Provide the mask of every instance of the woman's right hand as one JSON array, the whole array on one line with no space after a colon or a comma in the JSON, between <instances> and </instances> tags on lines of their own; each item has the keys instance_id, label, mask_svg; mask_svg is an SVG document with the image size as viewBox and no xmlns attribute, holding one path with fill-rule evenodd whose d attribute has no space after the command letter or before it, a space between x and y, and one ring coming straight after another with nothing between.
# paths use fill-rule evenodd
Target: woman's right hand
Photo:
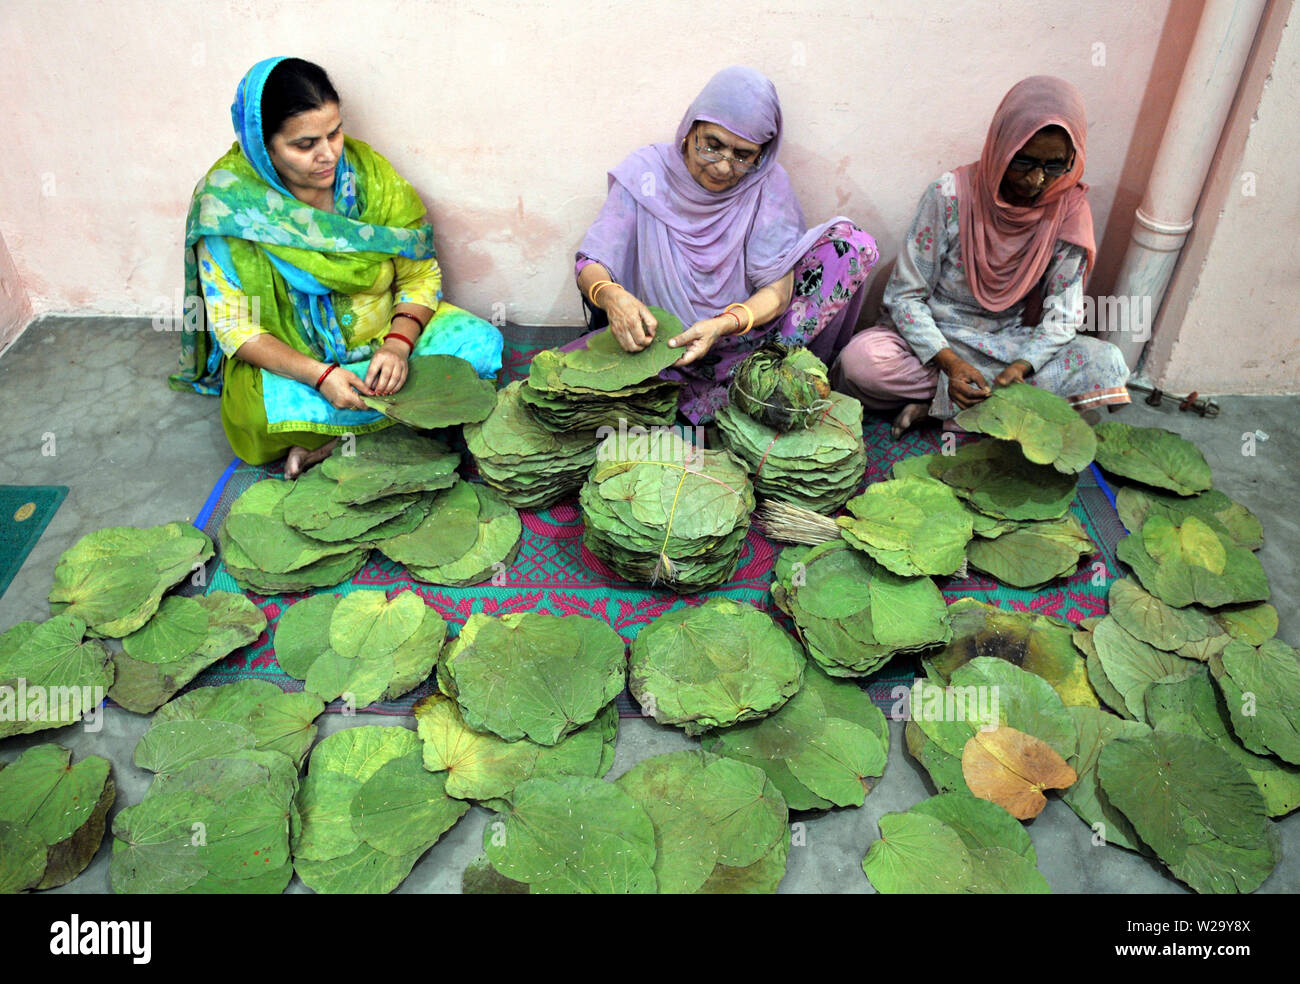
<instances>
[{"instance_id":1,"label":"woman's right hand","mask_svg":"<svg viewBox=\"0 0 1300 984\"><path fill-rule=\"evenodd\" d=\"M939 367L949 378L949 396L956 405L962 409L966 409L977 404L989 396L991 391L986 380L978 369L958 356L950 349L944 349L936 359Z\"/></svg>"},{"instance_id":2,"label":"woman's right hand","mask_svg":"<svg viewBox=\"0 0 1300 984\"><path fill-rule=\"evenodd\" d=\"M652 343L658 323L645 304L619 285L603 289L600 298L609 321L611 331L623 349L629 352L640 352Z\"/></svg>"},{"instance_id":3,"label":"woman's right hand","mask_svg":"<svg viewBox=\"0 0 1300 984\"><path fill-rule=\"evenodd\" d=\"M336 409L353 409L364 410L369 409L358 394L373 396L375 391L365 385L364 381L350 371L340 367L329 373L319 389L322 394Z\"/></svg>"}]
</instances>

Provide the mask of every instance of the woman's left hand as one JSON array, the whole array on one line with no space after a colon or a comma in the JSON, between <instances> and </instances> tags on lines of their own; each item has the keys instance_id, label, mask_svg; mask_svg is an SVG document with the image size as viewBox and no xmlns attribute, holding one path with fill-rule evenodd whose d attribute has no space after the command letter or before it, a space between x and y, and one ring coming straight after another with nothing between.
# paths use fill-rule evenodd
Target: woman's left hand
<instances>
[{"instance_id":1,"label":"woman's left hand","mask_svg":"<svg viewBox=\"0 0 1300 984\"><path fill-rule=\"evenodd\" d=\"M994 385L998 387L1008 386L1018 382L1024 382L1032 367L1022 360L1017 360L1008 365L994 380Z\"/></svg>"},{"instance_id":2,"label":"woman's left hand","mask_svg":"<svg viewBox=\"0 0 1300 984\"><path fill-rule=\"evenodd\" d=\"M686 351L673 365L678 368L696 361L707 353L715 342L726 333L726 329L735 325L734 319L730 317L708 319L696 323L676 337L667 342L670 347L685 347Z\"/></svg>"},{"instance_id":3,"label":"woman's left hand","mask_svg":"<svg viewBox=\"0 0 1300 984\"><path fill-rule=\"evenodd\" d=\"M391 395L399 391L406 381L409 369L407 359L409 347L399 339L384 342L371 359L365 382L377 395L384 396Z\"/></svg>"}]
</instances>

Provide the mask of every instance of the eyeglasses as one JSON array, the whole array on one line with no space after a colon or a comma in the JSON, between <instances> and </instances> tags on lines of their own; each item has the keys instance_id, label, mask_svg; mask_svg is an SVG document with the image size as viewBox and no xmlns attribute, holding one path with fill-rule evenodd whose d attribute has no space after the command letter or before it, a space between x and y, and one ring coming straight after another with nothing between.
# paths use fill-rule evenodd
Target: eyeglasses
<instances>
[{"instance_id":1,"label":"eyeglasses","mask_svg":"<svg viewBox=\"0 0 1300 984\"><path fill-rule=\"evenodd\" d=\"M1009 170L1019 173L1026 173L1040 168L1047 177L1058 177L1063 175L1071 169L1073 164L1073 155L1069 160L1055 159L1046 161L1025 155L1015 155L1008 164Z\"/></svg>"},{"instance_id":2,"label":"eyeglasses","mask_svg":"<svg viewBox=\"0 0 1300 984\"><path fill-rule=\"evenodd\" d=\"M750 161L744 161L724 152L703 147L697 138L695 145L695 149L702 160L711 163L725 161L729 162L735 171L742 174L749 174L758 168L761 162L761 155Z\"/></svg>"}]
</instances>

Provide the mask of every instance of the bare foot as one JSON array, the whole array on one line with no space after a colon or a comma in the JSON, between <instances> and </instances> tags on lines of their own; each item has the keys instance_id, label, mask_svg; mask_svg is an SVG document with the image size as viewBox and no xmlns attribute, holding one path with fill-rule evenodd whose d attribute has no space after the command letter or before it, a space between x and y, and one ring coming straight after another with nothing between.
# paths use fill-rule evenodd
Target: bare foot
<instances>
[{"instance_id":1,"label":"bare foot","mask_svg":"<svg viewBox=\"0 0 1300 984\"><path fill-rule=\"evenodd\" d=\"M911 403L903 407L896 417L891 428L891 437L895 440L900 439L903 435L928 417L929 404L925 403Z\"/></svg>"},{"instance_id":2,"label":"bare foot","mask_svg":"<svg viewBox=\"0 0 1300 984\"><path fill-rule=\"evenodd\" d=\"M311 467L328 457L338 442L338 437L313 450L298 446L291 448L286 457L284 475L287 480L294 480Z\"/></svg>"}]
</instances>

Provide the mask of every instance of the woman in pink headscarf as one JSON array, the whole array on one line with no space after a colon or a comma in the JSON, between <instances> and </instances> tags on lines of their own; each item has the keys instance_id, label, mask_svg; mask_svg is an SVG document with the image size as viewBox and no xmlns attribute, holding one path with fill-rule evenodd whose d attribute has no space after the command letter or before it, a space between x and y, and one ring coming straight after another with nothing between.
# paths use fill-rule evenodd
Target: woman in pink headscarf
<instances>
[{"instance_id":1,"label":"woman in pink headscarf","mask_svg":"<svg viewBox=\"0 0 1300 984\"><path fill-rule=\"evenodd\" d=\"M841 215L809 230L784 168L776 161L783 124L774 83L753 69L735 66L717 72L689 107L672 142L639 148L609 173L608 198L577 252L577 278L592 329L608 324L625 351L638 351L649 345L658 326L647 305L658 306L678 316L688 329L668 344L682 348L682 358L663 376L684 382L679 409L691 423L707 423L726 401L727 380L744 357L769 339L807 347L829 364L852 333L865 295L859 290L878 257L875 240Z\"/></svg>"},{"instance_id":2,"label":"woman in pink headscarf","mask_svg":"<svg viewBox=\"0 0 1300 984\"><path fill-rule=\"evenodd\" d=\"M901 409L894 423L895 438L928 415L944 420L988 397L992 387L1023 381L1056 392L1081 411L1129 401L1126 366L1119 349L1108 341L1076 334L1084 320L1084 288L1095 259L1093 225L1082 177L1086 154L1086 117L1082 98L1071 83L1046 75L1022 80L1006 94L993 119L979 161L945 174L927 188L883 297L884 321L851 339L834 367L833 384L875 410Z\"/></svg>"}]
</instances>

